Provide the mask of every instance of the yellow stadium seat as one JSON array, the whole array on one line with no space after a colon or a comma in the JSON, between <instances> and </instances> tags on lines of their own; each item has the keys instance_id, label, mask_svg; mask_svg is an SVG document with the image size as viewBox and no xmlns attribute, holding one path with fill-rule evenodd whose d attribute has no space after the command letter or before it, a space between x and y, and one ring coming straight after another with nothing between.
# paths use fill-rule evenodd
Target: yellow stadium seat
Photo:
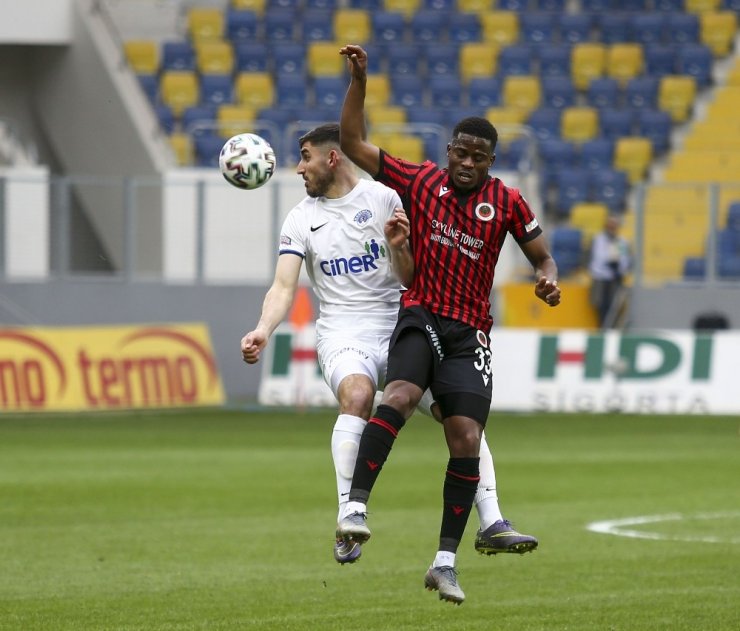
<instances>
[{"instance_id":1,"label":"yellow stadium seat","mask_svg":"<svg viewBox=\"0 0 740 631\"><path fill-rule=\"evenodd\" d=\"M700 38L701 42L709 46L715 57L723 57L727 55L731 52L738 28L737 17L736 13L732 11L712 11L700 13Z\"/></svg>"},{"instance_id":2,"label":"yellow stadium seat","mask_svg":"<svg viewBox=\"0 0 740 631\"><path fill-rule=\"evenodd\" d=\"M740 55L735 60L734 65L730 69L727 75L725 82L727 86L740 86Z\"/></svg>"},{"instance_id":3,"label":"yellow stadium seat","mask_svg":"<svg viewBox=\"0 0 740 631\"><path fill-rule=\"evenodd\" d=\"M706 150L690 152L679 152L671 154L664 176L665 180L673 182L680 181L709 182L737 182L740 171L740 155L737 151Z\"/></svg>"},{"instance_id":4,"label":"yellow stadium seat","mask_svg":"<svg viewBox=\"0 0 740 631\"><path fill-rule=\"evenodd\" d=\"M263 15L265 8L266 0L230 0L230 4L232 8L240 10L249 10L253 11L259 15Z\"/></svg>"},{"instance_id":5,"label":"yellow stadium seat","mask_svg":"<svg viewBox=\"0 0 740 631\"><path fill-rule=\"evenodd\" d=\"M402 106L388 105L380 106L366 107L366 115L369 126L376 129L382 126L403 126L407 121L407 117L406 108Z\"/></svg>"},{"instance_id":6,"label":"yellow stadium seat","mask_svg":"<svg viewBox=\"0 0 740 631\"><path fill-rule=\"evenodd\" d=\"M641 44L635 43L614 43L607 49L606 64L606 75L619 81L624 86L631 79L641 74L643 70L644 60L643 48Z\"/></svg>"},{"instance_id":7,"label":"yellow stadium seat","mask_svg":"<svg viewBox=\"0 0 740 631\"><path fill-rule=\"evenodd\" d=\"M420 163L424 161L424 147L423 140L419 137L408 134L391 132L387 133L379 132L371 133L368 136L371 142L393 156L402 158L413 162Z\"/></svg>"},{"instance_id":8,"label":"yellow stadium seat","mask_svg":"<svg viewBox=\"0 0 740 631\"><path fill-rule=\"evenodd\" d=\"M218 134L224 138L230 138L235 135L252 129L253 123L257 116L255 108L244 106L229 104L220 105L217 111L216 119L218 126Z\"/></svg>"},{"instance_id":9,"label":"yellow stadium seat","mask_svg":"<svg viewBox=\"0 0 740 631\"><path fill-rule=\"evenodd\" d=\"M586 243L589 243L595 234L599 233L603 228L607 217L609 213L608 207L602 203L588 202L583 202L572 205L568 221L571 226L580 229L583 235Z\"/></svg>"},{"instance_id":10,"label":"yellow stadium seat","mask_svg":"<svg viewBox=\"0 0 740 631\"><path fill-rule=\"evenodd\" d=\"M218 40L223 39L225 23L223 11L215 7L191 7L187 13L187 27L190 38L195 42L214 39Z\"/></svg>"},{"instance_id":11,"label":"yellow stadium seat","mask_svg":"<svg viewBox=\"0 0 740 631\"><path fill-rule=\"evenodd\" d=\"M136 74L155 75L159 69L159 46L157 42L153 40L129 40L124 43L124 51L126 59L128 63Z\"/></svg>"},{"instance_id":12,"label":"yellow stadium seat","mask_svg":"<svg viewBox=\"0 0 740 631\"><path fill-rule=\"evenodd\" d=\"M392 90L391 89L390 80L386 74L369 74L367 77L365 103L366 107L372 107L385 106L389 103Z\"/></svg>"},{"instance_id":13,"label":"yellow stadium seat","mask_svg":"<svg viewBox=\"0 0 740 631\"><path fill-rule=\"evenodd\" d=\"M599 129L599 124L598 109L591 107L572 106L563 109L561 120L561 138L570 142L581 143L593 139L598 135Z\"/></svg>"},{"instance_id":14,"label":"yellow stadium seat","mask_svg":"<svg viewBox=\"0 0 740 631\"><path fill-rule=\"evenodd\" d=\"M275 88L272 75L268 72L242 72L237 75L235 82L235 95L237 103L241 105L259 109L270 107L273 103L275 98Z\"/></svg>"},{"instance_id":15,"label":"yellow stadium seat","mask_svg":"<svg viewBox=\"0 0 740 631\"><path fill-rule=\"evenodd\" d=\"M495 7L497 3L496 0L457 0L456 5L458 11L464 13L474 13L481 14L492 11Z\"/></svg>"},{"instance_id":16,"label":"yellow stadium seat","mask_svg":"<svg viewBox=\"0 0 740 631\"><path fill-rule=\"evenodd\" d=\"M372 24L370 15L365 9L337 8L334 13L333 24L335 33L341 36L343 42L350 42L358 44L366 43L371 37L372 31Z\"/></svg>"},{"instance_id":17,"label":"yellow stadium seat","mask_svg":"<svg viewBox=\"0 0 740 631\"><path fill-rule=\"evenodd\" d=\"M658 94L658 108L669 113L674 123L679 123L684 122L688 119L693 107L697 91L696 82L693 77L686 75L665 75L660 80Z\"/></svg>"},{"instance_id":18,"label":"yellow stadium seat","mask_svg":"<svg viewBox=\"0 0 740 631\"><path fill-rule=\"evenodd\" d=\"M497 129L508 126L513 127L523 125L527 117L527 112L521 108L509 107L503 107L495 106L487 109L485 116Z\"/></svg>"},{"instance_id":19,"label":"yellow stadium seat","mask_svg":"<svg viewBox=\"0 0 740 631\"><path fill-rule=\"evenodd\" d=\"M479 17L482 29L482 40L486 42L497 44L502 47L513 44L518 42L520 31L519 17L517 12L513 11L498 10L481 13Z\"/></svg>"},{"instance_id":20,"label":"yellow stadium seat","mask_svg":"<svg viewBox=\"0 0 740 631\"><path fill-rule=\"evenodd\" d=\"M614 152L614 169L626 172L630 183L634 184L644 180L653 157L653 151L652 142L647 138L639 136L631 136L627 137L621 137L616 140Z\"/></svg>"},{"instance_id":21,"label":"yellow stadium seat","mask_svg":"<svg viewBox=\"0 0 740 631\"><path fill-rule=\"evenodd\" d=\"M539 77L534 75L510 75L505 77L502 88L502 103L504 107L520 109L526 113L529 113L540 106L542 96L541 83Z\"/></svg>"},{"instance_id":22,"label":"yellow stadium seat","mask_svg":"<svg viewBox=\"0 0 740 631\"><path fill-rule=\"evenodd\" d=\"M479 77L487 77L494 76L497 71L497 64L499 49L499 45L488 42L466 42L461 45L459 62L460 76L464 83L468 83L472 78Z\"/></svg>"},{"instance_id":23,"label":"yellow stadium seat","mask_svg":"<svg viewBox=\"0 0 740 631\"><path fill-rule=\"evenodd\" d=\"M169 143L174 153L176 162L178 166L187 166L192 165L194 157L194 151L193 142L191 136L183 132L173 132L168 138Z\"/></svg>"},{"instance_id":24,"label":"yellow stadium seat","mask_svg":"<svg viewBox=\"0 0 740 631\"><path fill-rule=\"evenodd\" d=\"M383 10L402 13L408 17L412 16L420 7L422 3L422 0L383 0Z\"/></svg>"},{"instance_id":25,"label":"yellow stadium seat","mask_svg":"<svg viewBox=\"0 0 740 631\"><path fill-rule=\"evenodd\" d=\"M170 107L175 116L179 117L186 108L197 105L200 99L200 92L198 79L196 73L191 71L164 71L160 79L160 91L162 102Z\"/></svg>"},{"instance_id":26,"label":"yellow stadium seat","mask_svg":"<svg viewBox=\"0 0 740 631\"><path fill-rule=\"evenodd\" d=\"M339 54L340 44L328 41L313 41L308 44L307 63L310 76L340 76L345 72L346 62L345 58Z\"/></svg>"},{"instance_id":27,"label":"yellow stadium seat","mask_svg":"<svg viewBox=\"0 0 740 631\"><path fill-rule=\"evenodd\" d=\"M234 52L231 42L224 40L208 40L197 43L195 47L196 61L196 67L201 74L232 74L234 67Z\"/></svg>"},{"instance_id":28,"label":"yellow stadium seat","mask_svg":"<svg viewBox=\"0 0 740 631\"><path fill-rule=\"evenodd\" d=\"M571 56L571 77L575 87L579 90L586 90L593 79L604 75L606 68L606 55L607 49L605 45L597 42L582 42L573 45Z\"/></svg>"},{"instance_id":29,"label":"yellow stadium seat","mask_svg":"<svg viewBox=\"0 0 740 631\"><path fill-rule=\"evenodd\" d=\"M722 0L685 0L684 9L689 12L696 13L702 13L708 11L714 11L719 9Z\"/></svg>"}]
</instances>

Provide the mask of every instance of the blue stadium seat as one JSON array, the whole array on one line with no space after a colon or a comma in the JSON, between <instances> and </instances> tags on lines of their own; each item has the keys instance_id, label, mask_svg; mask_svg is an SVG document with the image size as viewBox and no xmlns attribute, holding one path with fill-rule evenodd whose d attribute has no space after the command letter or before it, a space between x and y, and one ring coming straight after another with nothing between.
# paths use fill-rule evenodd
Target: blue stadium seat
<instances>
[{"instance_id":1,"label":"blue stadium seat","mask_svg":"<svg viewBox=\"0 0 740 631\"><path fill-rule=\"evenodd\" d=\"M430 98L432 103L437 107L447 109L457 107L463 105L462 99L464 94L463 86L460 78L456 75L450 74L448 75L433 75L429 77L428 82Z\"/></svg>"},{"instance_id":2,"label":"blue stadium seat","mask_svg":"<svg viewBox=\"0 0 740 631\"><path fill-rule=\"evenodd\" d=\"M265 72L270 70L269 65L270 51L266 43L257 41L242 41L234 44L235 64L235 70L237 73L242 72Z\"/></svg>"},{"instance_id":3,"label":"blue stadium seat","mask_svg":"<svg viewBox=\"0 0 740 631\"><path fill-rule=\"evenodd\" d=\"M574 204L589 201L591 193L590 187L589 172L583 168L572 168L570 169L561 169L556 176L556 185L557 189L555 209L555 213L560 217L568 217Z\"/></svg>"},{"instance_id":4,"label":"blue stadium seat","mask_svg":"<svg viewBox=\"0 0 740 631\"><path fill-rule=\"evenodd\" d=\"M580 162L582 166L590 170L595 170L608 169L612 168L614 155L614 141L606 138L596 138L580 144Z\"/></svg>"},{"instance_id":5,"label":"blue stadium seat","mask_svg":"<svg viewBox=\"0 0 740 631\"><path fill-rule=\"evenodd\" d=\"M528 0L498 0L497 9L501 10L523 12L527 10L528 6Z\"/></svg>"},{"instance_id":6,"label":"blue stadium seat","mask_svg":"<svg viewBox=\"0 0 740 631\"><path fill-rule=\"evenodd\" d=\"M384 0L349 0L348 6L355 9L363 9L372 12L382 11L384 4Z\"/></svg>"},{"instance_id":7,"label":"blue stadium seat","mask_svg":"<svg viewBox=\"0 0 740 631\"><path fill-rule=\"evenodd\" d=\"M606 138L614 140L618 139L619 137L632 135L635 118L635 114L633 110L626 108L622 109L616 108L604 108L599 111L599 127L601 135Z\"/></svg>"},{"instance_id":8,"label":"blue stadium seat","mask_svg":"<svg viewBox=\"0 0 740 631\"><path fill-rule=\"evenodd\" d=\"M529 152L530 146L530 139L523 137L521 138L516 138L505 144L503 142L496 148L496 159L493 166L493 171L511 170L515 171L523 168L527 171L530 160Z\"/></svg>"},{"instance_id":9,"label":"blue stadium seat","mask_svg":"<svg viewBox=\"0 0 740 631\"><path fill-rule=\"evenodd\" d=\"M231 75L222 75L202 75L200 79L200 87L201 103L208 105L219 105L225 103L229 103L233 101L233 79Z\"/></svg>"},{"instance_id":10,"label":"blue stadium seat","mask_svg":"<svg viewBox=\"0 0 740 631\"><path fill-rule=\"evenodd\" d=\"M159 80L157 76L153 74L149 75L137 75L137 79L139 84L151 104L158 103L159 91Z\"/></svg>"},{"instance_id":11,"label":"blue stadium seat","mask_svg":"<svg viewBox=\"0 0 740 631\"><path fill-rule=\"evenodd\" d=\"M324 76L319 76L314 78L313 85L316 106L323 109L336 109L342 105L347 89L347 82L344 77Z\"/></svg>"},{"instance_id":12,"label":"blue stadium seat","mask_svg":"<svg viewBox=\"0 0 740 631\"><path fill-rule=\"evenodd\" d=\"M670 144L673 121L669 113L659 109L643 109L637 113L636 120L636 133L641 136L647 137L651 140L653 147L653 155L657 156L669 150Z\"/></svg>"},{"instance_id":13,"label":"blue stadium seat","mask_svg":"<svg viewBox=\"0 0 740 631\"><path fill-rule=\"evenodd\" d=\"M447 26L449 17L445 12L421 9L412 15L409 24L409 28L413 42L424 43L445 41L447 37Z\"/></svg>"},{"instance_id":14,"label":"blue stadium seat","mask_svg":"<svg viewBox=\"0 0 740 631\"><path fill-rule=\"evenodd\" d=\"M717 275L720 279L729 280L740 280L740 255L734 256L722 257L717 260Z\"/></svg>"},{"instance_id":15,"label":"blue stadium seat","mask_svg":"<svg viewBox=\"0 0 740 631\"><path fill-rule=\"evenodd\" d=\"M619 8L624 11L640 11L644 12L652 9L652 0L620 0L619 4Z\"/></svg>"},{"instance_id":16,"label":"blue stadium seat","mask_svg":"<svg viewBox=\"0 0 740 631\"><path fill-rule=\"evenodd\" d=\"M666 75L673 74L675 70L676 50L675 45L667 44L647 44L644 48L645 73L652 76L659 77Z\"/></svg>"},{"instance_id":17,"label":"blue stadium seat","mask_svg":"<svg viewBox=\"0 0 740 631\"><path fill-rule=\"evenodd\" d=\"M713 81L712 73L713 61L713 57L711 49L707 46L703 44L687 44L678 47L676 67L677 73L692 76L695 80L699 89L710 86Z\"/></svg>"},{"instance_id":18,"label":"blue stadium seat","mask_svg":"<svg viewBox=\"0 0 740 631\"><path fill-rule=\"evenodd\" d=\"M550 13L540 12L526 12L521 14L519 18L520 30L520 42L528 44L534 44L538 45L554 42L557 34L557 22Z\"/></svg>"},{"instance_id":19,"label":"blue stadium seat","mask_svg":"<svg viewBox=\"0 0 740 631\"><path fill-rule=\"evenodd\" d=\"M500 78L495 77L476 77L470 80L467 88L468 96L468 101L470 105L482 107L486 108L494 106L500 105L502 84Z\"/></svg>"},{"instance_id":20,"label":"blue stadium seat","mask_svg":"<svg viewBox=\"0 0 740 631\"><path fill-rule=\"evenodd\" d=\"M534 57L530 46L523 44L516 44L502 48L498 57L498 74L503 77L509 75L529 75L533 74L535 70Z\"/></svg>"},{"instance_id":21,"label":"blue stadium seat","mask_svg":"<svg viewBox=\"0 0 740 631\"><path fill-rule=\"evenodd\" d=\"M426 44L423 48L423 56L426 60L427 74L430 78L438 75L447 75L457 73L459 68L459 44L450 42L446 43L433 42Z\"/></svg>"},{"instance_id":22,"label":"blue stadium seat","mask_svg":"<svg viewBox=\"0 0 740 631\"><path fill-rule=\"evenodd\" d=\"M448 13L448 15L454 11L457 7L456 0L422 0L420 8L431 10L436 10L443 11Z\"/></svg>"},{"instance_id":23,"label":"blue stadium seat","mask_svg":"<svg viewBox=\"0 0 740 631\"><path fill-rule=\"evenodd\" d=\"M566 276L578 270L581 266L583 262L583 235L580 229L564 226L557 226L550 232L551 249L551 253L557 264L561 275Z\"/></svg>"},{"instance_id":24,"label":"blue stadium seat","mask_svg":"<svg viewBox=\"0 0 740 631\"><path fill-rule=\"evenodd\" d=\"M600 35L597 40L607 45L617 43L630 41L631 37L630 20L629 15L624 13L611 11L601 12L597 11L594 15L594 20Z\"/></svg>"},{"instance_id":25,"label":"blue stadium seat","mask_svg":"<svg viewBox=\"0 0 740 631\"><path fill-rule=\"evenodd\" d=\"M528 118L526 123L533 131L539 141L552 139L560 137L561 110L553 108L539 108L532 112Z\"/></svg>"},{"instance_id":26,"label":"blue stadium seat","mask_svg":"<svg viewBox=\"0 0 740 631\"><path fill-rule=\"evenodd\" d=\"M558 175L561 170L579 167L580 161L577 149L575 144L558 138L537 141L537 153L540 160L539 170L540 176L540 187L543 192L543 197L547 197L547 192L557 184Z\"/></svg>"},{"instance_id":27,"label":"blue stadium seat","mask_svg":"<svg viewBox=\"0 0 740 631\"><path fill-rule=\"evenodd\" d=\"M379 11L371 15L371 21L373 40L379 43L402 43L405 39L407 24L405 16L401 12L383 11Z\"/></svg>"},{"instance_id":28,"label":"blue stadium seat","mask_svg":"<svg viewBox=\"0 0 740 631\"><path fill-rule=\"evenodd\" d=\"M687 280L703 280L706 275L706 259L703 257L687 257L684 259L683 274L683 278Z\"/></svg>"},{"instance_id":29,"label":"blue stadium seat","mask_svg":"<svg viewBox=\"0 0 740 631\"><path fill-rule=\"evenodd\" d=\"M260 18L254 11L248 10L241 10L232 8L226 11L225 19L226 25L226 35L233 43L256 41L260 35Z\"/></svg>"},{"instance_id":30,"label":"blue stadium seat","mask_svg":"<svg viewBox=\"0 0 740 631\"><path fill-rule=\"evenodd\" d=\"M735 201L729 205L727 214L726 227L737 232L740 232L740 201Z\"/></svg>"},{"instance_id":31,"label":"blue stadium seat","mask_svg":"<svg viewBox=\"0 0 740 631\"><path fill-rule=\"evenodd\" d=\"M407 122L417 124L426 124L444 126L445 124L445 114L440 108L434 107L412 107L407 110Z\"/></svg>"},{"instance_id":32,"label":"blue stadium seat","mask_svg":"<svg viewBox=\"0 0 740 631\"><path fill-rule=\"evenodd\" d=\"M596 169L591 172L590 183L590 195L591 201L605 204L611 213L620 213L624 211L626 207L626 201L629 190L629 183L627 174L625 172L616 170L612 168L606 168L602 169Z\"/></svg>"},{"instance_id":33,"label":"blue stadium seat","mask_svg":"<svg viewBox=\"0 0 740 631\"><path fill-rule=\"evenodd\" d=\"M421 75L424 71L424 58L421 45L399 42L388 46L385 53L387 65L391 74L410 74Z\"/></svg>"},{"instance_id":34,"label":"blue stadium seat","mask_svg":"<svg viewBox=\"0 0 740 631\"><path fill-rule=\"evenodd\" d=\"M535 47L539 66L539 73L541 77L558 76L571 77L571 58L572 48L569 43L545 43Z\"/></svg>"},{"instance_id":35,"label":"blue stadium seat","mask_svg":"<svg viewBox=\"0 0 740 631\"><path fill-rule=\"evenodd\" d=\"M301 28L302 38L305 43L316 41L333 41L335 38L333 23L333 11L322 9L307 9L303 11Z\"/></svg>"},{"instance_id":36,"label":"blue stadium seat","mask_svg":"<svg viewBox=\"0 0 740 631\"><path fill-rule=\"evenodd\" d=\"M219 164L219 155L225 141L222 137L214 133L197 135L193 138L195 154L195 165L201 167L218 168Z\"/></svg>"},{"instance_id":37,"label":"blue stadium seat","mask_svg":"<svg viewBox=\"0 0 740 631\"><path fill-rule=\"evenodd\" d=\"M624 90L625 104L635 109L654 109L657 105L657 101L659 81L658 77L642 75L629 80Z\"/></svg>"},{"instance_id":38,"label":"blue stadium seat","mask_svg":"<svg viewBox=\"0 0 740 631\"><path fill-rule=\"evenodd\" d=\"M599 77L591 80L586 91L587 104L600 109L607 108L615 108L620 106L621 96L621 91L619 81L611 77Z\"/></svg>"},{"instance_id":39,"label":"blue stadium seat","mask_svg":"<svg viewBox=\"0 0 740 631\"><path fill-rule=\"evenodd\" d=\"M671 12L681 12L685 10L685 4L684 0L654 0L654 10L658 11Z\"/></svg>"},{"instance_id":40,"label":"blue stadium seat","mask_svg":"<svg viewBox=\"0 0 740 631\"><path fill-rule=\"evenodd\" d=\"M453 106L447 108L443 108L443 124L451 130L457 123L466 118L475 116L476 117L485 117L485 109L479 107L464 105Z\"/></svg>"},{"instance_id":41,"label":"blue stadium seat","mask_svg":"<svg viewBox=\"0 0 740 631\"><path fill-rule=\"evenodd\" d=\"M594 14L603 14L613 8L612 5L612 0L581 0L580 6L582 11Z\"/></svg>"},{"instance_id":42,"label":"blue stadium seat","mask_svg":"<svg viewBox=\"0 0 740 631\"><path fill-rule=\"evenodd\" d=\"M449 41L460 43L476 41L480 41L481 37L482 27L478 15L474 13L462 13L454 12L450 15L447 27Z\"/></svg>"},{"instance_id":43,"label":"blue stadium seat","mask_svg":"<svg viewBox=\"0 0 740 631\"><path fill-rule=\"evenodd\" d=\"M536 0L534 7L534 10L540 11L557 12L561 12L565 11L566 5L566 0Z\"/></svg>"},{"instance_id":44,"label":"blue stadium seat","mask_svg":"<svg viewBox=\"0 0 740 631\"><path fill-rule=\"evenodd\" d=\"M571 45L577 43L591 41L591 35L593 27L593 17L588 13L583 12L575 13L567 13L563 12L558 14L557 18L560 41Z\"/></svg>"},{"instance_id":45,"label":"blue stadium seat","mask_svg":"<svg viewBox=\"0 0 740 631\"><path fill-rule=\"evenodd\" d=\"M304 0L306 9L331 10L338 8L339 4L338 0Z\"/></svg>"},{"instance_id":46,"label":"blue stadium seat","mask_svg":"<svg viewBox=\"0 0 740 631\"><path fill-rule=\"evenodd\" d=\"M300 10L303 4L303 0L271 0L270 6L275 7L284 8L282 9Z\"/></svg>"},{"instance_id":47,"label":"blue stadium seat","mask_svg":"<svg viewBox=\"0 0 740 631\"><path fill-rule=\"evenodd\" d=\"M678 13L667 14L667 22L668 26L667 33L667 40L668 42L682 45L696 43L700 42L700 24L698 16L693 13Z\"/></svg>"},{"instance_id":48,"label":"blue stadium seat","mask_svg":"<svg viewBox=\"0 0 740 631\"><path fill-rule=\"evenodd\" d=\"M289 41L274 42L270 47L272 55L273 71L275 75L296 74L302 76L306 73L307 65L307 54L306 47L301 43Z\"/></svg>"},{"instance_id":49,"label":"blue stadium seat","mask_svg":"<svg viewBox=\"0 0 740 631\"><path fill-rule=\"evenodd\" d=\"M266 40L271 42L280 41L290 41L294 39L296 34L295 27L296 23L293 10L280 8L268 8L265 12L263 18L264 36Z\"/></svg>"},{"instance_id":50,"label":"blue stadium seat","mask_svg":"<svg viewBox=\"0 0 740 631\"><path fill-rule=\"evenodd\" d=\"M664 41L666 35L667 23L667 14L658 12L649 12L645 13L635 13L630 16L630 25L632 36L632 40L643 45L650 44L660 43Z\"/></svg>"},{"instance_id":51,"label":"blue stadium seat","mask_svg":"<svg viewBox=\"0 0 740 631\"><path fill-rule=\"evenodd\" d=\"M310 104L309 92L306 79L303 75L294 73L283 73L275 75L275 99L281 106L295 108L304 107Z\"/></svg>"},{"instance_id":52,"label":"blue stadium seat","mask_svg":"<svg viewBox=\"0 0 740 631\"><path fill-rule=\"evenodd\" d=\"M542 90L542 105L546 107L552 107L560 109L575 105L577 92L570 77L564 76L550 76L542 78L541 82Z\"/></svg>"},{"instance_id":53,"label":"blue stadium seat","mask_svg":"<svg viewBox=\"0 0 740 631\"><path fill-rule=\"evenodd\" d=\"M404 74L400 75L391 74L390 78L392 93L392 103L405 106L408 109L424 105L424 81L421 76Z\"/></svg>"},{"instance_id":54,"label":"blue stadium seat","mask_svg":"<svg viewBox=\"0 0 740 631\"><path fill-rule=\"evenodd\" d=\"M153 106L161 129L168 134L171 134L176 129L176 119L170 107L164 104L157 104Z\"/></svg>"},{"instance_id":55,"label":"blue stadium seat","mask_svg":"<svg viewBox=\"0 0 740 631\"><path fill-rule=\"evenodd\" d=\"M196 65L195 52L191 43L187 41L168 41L162 43L162 55L161 70L195 70Z\"/></svg>"},{"instance_id":56,"label":"blue stadium seat","mask_svg":"<svg viewBox=\"0 0 740 631\"><path fill-rule=\"evenodd\" d=\"M195 139L201 136L214 134L216 129L215 123L217 112L217 106L211 105L200 105L198 106L190 107L184 110L181 117L181 127L183 131L190 135Z\"/></svg>"}]
</instances>

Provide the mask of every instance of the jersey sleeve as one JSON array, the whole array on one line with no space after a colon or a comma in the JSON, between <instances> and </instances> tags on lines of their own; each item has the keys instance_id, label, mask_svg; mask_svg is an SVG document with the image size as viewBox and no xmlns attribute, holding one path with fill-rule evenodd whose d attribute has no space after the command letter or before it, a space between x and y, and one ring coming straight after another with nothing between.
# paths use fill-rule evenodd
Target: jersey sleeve
<instances>
[{"instance_id":1,"label":"jersey sleeve","mask_svg":"<svg viewBox=\"0 0 740 631\"><path fill-rule=\"evenodd\" d=\"M382 149L380 149L380 168L378 173L374 179L395 190L402 199L406 196L408 190L422 166L388 154Z\"/></svg>"},{"instance_id":2,"label":"jersey sleeve","mask_svg":"<svg viewBox=\"0 0 740 631\"><path fill-rule=\"evenodd\" d=\"M535 238L541 234L542 230L538 223L537 218L527 202L518 189L512 188L510 191L512 197L511 210L512 216L509 231L518 243L525 243Z\"/></svg>"},{"instance_id":3,"label":"jersey sleeve","mask_svg":"<svg viewBox=\"0 0 740 631\"><path fill-rule=\"evenodd\" d=\"M306 254L306 229L304 223L299 220L300 214L295 207L287 216L281 228L279 243L279 254L294 254L304 258Z\"/></svg>"}]
</instances>

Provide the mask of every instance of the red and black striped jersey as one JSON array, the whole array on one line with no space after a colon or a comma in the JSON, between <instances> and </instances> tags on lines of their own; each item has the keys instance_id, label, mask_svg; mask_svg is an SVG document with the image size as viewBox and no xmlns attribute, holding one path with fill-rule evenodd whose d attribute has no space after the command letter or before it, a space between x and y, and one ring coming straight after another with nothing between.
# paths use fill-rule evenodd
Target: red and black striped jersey
<instances>
[{"instance_id":1,"label":"red and black striped jersey","mask_svg":"<svg viewBox=\"0 0 740 631\"><path fill-rule=\"evenodd\" d=\"M508 187L497 177L489 177L483 186L464 196L454 190L448 178L448 171L431 162L418 164L390 156L381 150L381 168L375 179L397 191L410 218L411 230L410 238L415 264L414 281L401 298L403 306L422 305L433 313L458 320L488 333L492 325L490 298L496 264L507 233L511 233L518 243L525 243L542 233L535 215L517 188Z\"/></svg>"}]
</instances>

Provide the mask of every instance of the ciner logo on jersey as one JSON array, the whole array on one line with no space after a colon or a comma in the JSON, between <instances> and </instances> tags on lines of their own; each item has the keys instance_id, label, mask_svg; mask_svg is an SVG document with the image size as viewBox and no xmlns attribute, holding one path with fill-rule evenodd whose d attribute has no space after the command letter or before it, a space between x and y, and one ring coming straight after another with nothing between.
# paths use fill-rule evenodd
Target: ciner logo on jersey
<instances>
[{"instance_id":1,"label":"ciner logo on jersey","mask_svg":"<svg viewBox=\"0 0 740 631\"><path fill-rule=\"evenodd\" d=\"M371 272L379 269L376 261L382 258L386 258L386 249L384 245L377 243L374 238L364 244L366 254L347 257L339 257L329 260L322 260L319 265L323 273L328 276L338 276L348 274L359 274Z\"/></svg>"}]
</instances>

